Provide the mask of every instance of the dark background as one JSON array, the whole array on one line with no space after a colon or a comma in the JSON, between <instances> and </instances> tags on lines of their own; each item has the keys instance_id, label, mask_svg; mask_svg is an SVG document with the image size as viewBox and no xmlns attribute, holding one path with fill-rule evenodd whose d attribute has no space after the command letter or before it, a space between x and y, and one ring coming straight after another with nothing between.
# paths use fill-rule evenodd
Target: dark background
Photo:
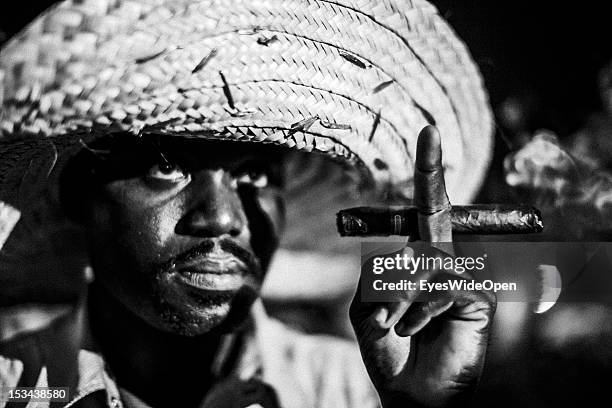
<instances>
[{"instance_id":1,"label":"dark background","mask_svg":"<svg viewBox=\"0 0 612 408\"><path fill-rule=\"evenodd\" d=\"M597 73L612 57L612 46L608 43L612 37L612 26L605 2L599 1L565 2L541 0L495 0L433 0L442 14L453 26L467 43L484 75L494 108L509 96L531 94L537 101L531 120L531 128L547 127L564 136L576 130L593 110L597 110L600 105L597 88Z\"/></svg>"}]
</instances>

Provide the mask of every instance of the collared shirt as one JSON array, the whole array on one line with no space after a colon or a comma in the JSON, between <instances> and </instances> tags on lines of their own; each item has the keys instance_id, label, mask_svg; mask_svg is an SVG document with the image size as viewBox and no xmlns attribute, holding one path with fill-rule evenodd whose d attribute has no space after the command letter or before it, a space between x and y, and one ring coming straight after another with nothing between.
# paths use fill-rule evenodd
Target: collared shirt
<instances>
[{"instance_id":1,"label":"collared shirt","mask_svg":"<svg viewBox=\"0 0 612 408\"><path fill-rule=\"evenodd\" d=\"M380 407L378 397L366 373L358 348L354 342L327 335L309 335L290 328L267 315L261 302L256 302L252 310L254 326L242 340L237 358L228 358L236 342L231 335L227 337L213 364L213 370L221 376L231 376L245 381L256 379L270 386L275 392L281 407L285 408L338 407ZM113 408L151 408L140 399L116 383L109 371L102 356L95 351L80 349L78 353L76 392L71 393L73 399L64 406L72 407L82 399L92 398L104 399L101 405ZM24 375L34 378L21 359L1 355L4 348L0 347L0 390L20 386L31 386L42 387L59 385L48 375L52 370L51 358L41 358L36 381L24 382ZM49 402L36 403L31 401L25 408L49 408ZM5 408L6 403L0 400L0 408ZM42 351L41 355L53 354ZM53 356L60 360L63 356Z\"/></svg>"}]
</instances>

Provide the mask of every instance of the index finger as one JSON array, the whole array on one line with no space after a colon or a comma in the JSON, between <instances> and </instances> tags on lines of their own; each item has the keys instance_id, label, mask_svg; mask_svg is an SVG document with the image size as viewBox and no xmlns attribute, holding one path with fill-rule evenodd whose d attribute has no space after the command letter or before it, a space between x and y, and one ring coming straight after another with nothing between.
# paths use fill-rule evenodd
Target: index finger
<instances>
[{"instance_id":1,"label":"index finger","mask_svg":"<svg viewBox=\"0 0 612 408\"><path fill-rule=\"evenodd\" d=\"M452 230L450 218L451 205L446 191L442 161L441 139L438 130L433 126L427 126L420 132L417 144L416 163L414 177L414 201L418 211L419 234L422 240L433 242L452 242Z\"/></svg>"}]
</instances>

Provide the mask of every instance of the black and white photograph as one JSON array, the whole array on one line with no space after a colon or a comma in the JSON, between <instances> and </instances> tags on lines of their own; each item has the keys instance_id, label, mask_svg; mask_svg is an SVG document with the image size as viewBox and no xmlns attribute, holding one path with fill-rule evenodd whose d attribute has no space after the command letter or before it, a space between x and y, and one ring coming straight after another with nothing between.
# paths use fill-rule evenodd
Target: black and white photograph
<instances>
[{"instance_id":1,"label":"black and white photograph","mask_svg":"<svg viewBox=\"0 0 612 408\"><path fill-rule=\"evenodd\" d=\"M612 43L612 26L605 2L556 2L541 0L21 0L0 10L0 408L516 408L576 407L607 404L612 373Z\"/></svg>"}]
</instances>

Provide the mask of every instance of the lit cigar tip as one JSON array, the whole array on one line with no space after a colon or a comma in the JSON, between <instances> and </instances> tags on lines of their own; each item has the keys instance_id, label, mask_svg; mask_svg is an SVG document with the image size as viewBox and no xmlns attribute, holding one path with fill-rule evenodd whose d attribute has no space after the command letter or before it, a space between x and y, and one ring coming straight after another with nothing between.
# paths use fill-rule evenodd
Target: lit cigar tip
<instances>
[{"instance_id":1,"label":"lit cigar tip","mask_svg":"<svg viewBox=\"0 0 612 408\"><path fill-rule=\"evenodd\" d=\"M531 217L532 222L528 223L532 225L534 232L542 232L544 229L543 218L541 213L540 210L534 207L529 207L529 211L525 211L526 214Z\"/></svg>"}]
</instances>

